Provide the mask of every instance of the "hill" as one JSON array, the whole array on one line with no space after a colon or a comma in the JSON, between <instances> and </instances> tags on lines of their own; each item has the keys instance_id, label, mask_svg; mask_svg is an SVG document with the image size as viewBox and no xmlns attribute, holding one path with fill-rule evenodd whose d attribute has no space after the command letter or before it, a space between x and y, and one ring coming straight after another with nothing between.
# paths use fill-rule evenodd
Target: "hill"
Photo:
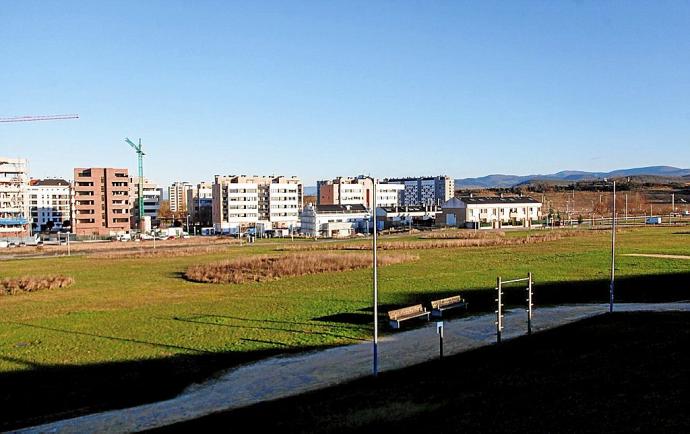
<instances>
[{"instance_id":1,"label":"hill","mask_svg":"<svg viewBox=\"0 0 690 434\"><path fill-rule=\"evenodd\" d=\"M690 177L690 169L683 169L670 166L650 166L625 169L620 169L608 172L591 172L572 170L566 170L551 174L519 175L513 175L495 174L482 177L457 179L455 181L455 188L460 189L510 187L535 181L579 181L591 179L599 179L607 177L648 176L658 176L667 178L672 177Z\"/></svg>"}]
</instances>

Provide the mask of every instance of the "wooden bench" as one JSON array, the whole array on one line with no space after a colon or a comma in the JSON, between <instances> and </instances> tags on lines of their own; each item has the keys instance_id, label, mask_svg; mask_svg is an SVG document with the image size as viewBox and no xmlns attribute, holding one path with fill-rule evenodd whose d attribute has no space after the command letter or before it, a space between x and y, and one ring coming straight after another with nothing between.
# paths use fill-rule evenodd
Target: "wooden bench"
<instances>
[{"instance_id":1,"label":"wooden bench","mask_svg":"<svg viewBox=\"0 0 690 434\"><path fill-rule=\"evenodd\" d=\"M431 302L432 311L431 312L432 316L437 317L442 317L443 311L459 307L463 307L467 310L467 304L462 297L458 295L438 300L435 300Z\"/></svg>"},{"instance_id":2,"label":"wooden bench","mask_svg":"<svg viewBox=\"0 0 690 434\"><path fill-rule=\"evenodd\" d=\"M389 319L389 323L391 327L396 329L400 328L400 322L406 320L425 316L428 321L430 313L421 304L417 305L408 307L390 311L388 313Z\"/></svg>"}]
</instances>

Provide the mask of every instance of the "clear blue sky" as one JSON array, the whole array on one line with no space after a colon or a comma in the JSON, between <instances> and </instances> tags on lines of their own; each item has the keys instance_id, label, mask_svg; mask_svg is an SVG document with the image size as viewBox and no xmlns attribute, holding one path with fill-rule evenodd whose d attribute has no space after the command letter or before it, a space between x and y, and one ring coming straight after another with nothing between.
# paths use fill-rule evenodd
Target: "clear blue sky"
<instances>
[{"instance_id":1,"label":"clear blue sky","mask_svg":"<svg viewBox=\"0 0 690 434\"><path fill-rule=\"evenodd\" d=\"M0 155L29 158L33 177L70 177L74 166L136 167L135 155L122 139L141 137L147 152L144 172L162 185L176 179L197 182L217 174L282 174L299 176L310 186L318 179L363 173L383 177L445 173L457 178L499 173L521 174L548 173L564 169L603 170L646 165L690 166L690 2L686 1L446 1L246 1L53 1L4 0L0 9L0 117L34 114L80 113L80 120L0 125Z\"/></svg>"}]
</instances>

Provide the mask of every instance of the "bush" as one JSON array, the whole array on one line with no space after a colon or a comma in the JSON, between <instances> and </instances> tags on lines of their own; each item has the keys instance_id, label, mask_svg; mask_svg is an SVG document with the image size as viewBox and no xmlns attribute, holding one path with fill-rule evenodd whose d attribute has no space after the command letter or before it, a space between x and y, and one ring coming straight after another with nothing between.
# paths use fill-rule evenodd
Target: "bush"
<instances>
[{"instance_id":1,"label":"bush","mask_svg":"<svg viewBox=\"0 0 690 434\"><path fill-rule=\"evenodd\" d=\"M60 275L53 276L43 276L35 277L25 276L17 278L7 278L0 280L0 295L13 295L24 292L33 292L48 289L54 289L68 287L74 283L74 279L71 277Z\"/></svg>"}]
</instances>

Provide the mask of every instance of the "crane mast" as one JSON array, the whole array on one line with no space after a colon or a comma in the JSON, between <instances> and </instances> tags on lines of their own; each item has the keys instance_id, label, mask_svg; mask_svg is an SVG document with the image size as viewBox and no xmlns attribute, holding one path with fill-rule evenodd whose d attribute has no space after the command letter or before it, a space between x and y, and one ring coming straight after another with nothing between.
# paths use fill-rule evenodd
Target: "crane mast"
<instances>
[{"instance_id":1,"label":"crane mast","mask_svg":"<svg viewBox=\"0 0 690 434\"><path fill-rule=\"evenodd\" d=\"M125 138L125 142L129 144L136 152L138 157L138 175L139 179L138 192L138 223L140 230L142 227L144 207L143 186L144 182L143 165L143 157L145 154L142 149L141 138L138 142L138 145L132 142L129 138Z\"/></svg>"}]
</instances>

